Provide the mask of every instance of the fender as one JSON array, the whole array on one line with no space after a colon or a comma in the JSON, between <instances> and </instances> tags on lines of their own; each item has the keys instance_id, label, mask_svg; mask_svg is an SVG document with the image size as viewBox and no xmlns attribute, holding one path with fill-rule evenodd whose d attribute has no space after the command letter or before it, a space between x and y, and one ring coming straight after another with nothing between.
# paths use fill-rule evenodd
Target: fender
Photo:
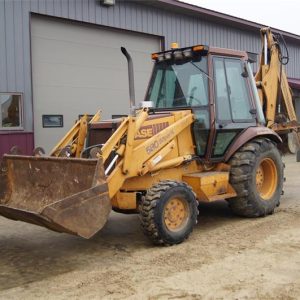
<instances>
[{"instance_id":1,"label":"fender","mask_svg":"<svg viewBox=\"0 0 300 300\"><path fill-rule=\"evenodd\" d=\"M235 152L244 145L251 140L257 137L266 137L273 141L277 143L282 143L282 140L280 136L272 130L266 127L249 127L243 131L231 145L226 152L224 158L226 163L229 160Z\"/></svg>"}]
</instances>

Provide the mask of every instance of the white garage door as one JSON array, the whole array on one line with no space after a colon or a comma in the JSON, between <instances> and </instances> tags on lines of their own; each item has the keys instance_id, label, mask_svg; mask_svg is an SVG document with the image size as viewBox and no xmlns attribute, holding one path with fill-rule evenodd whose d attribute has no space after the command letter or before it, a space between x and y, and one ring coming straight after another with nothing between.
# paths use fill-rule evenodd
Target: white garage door
<instances>
[{"instance_id":1,"label":"white garage door","mask_svg":"<svg viewBox=\"0 0 300 300\"><path fill-rule=\"evenodd\" d=\"M160 39L157 37L129 32L60 21L61 20L34 17L32 21L32 58L34 123L35 139L35 146L42 146L48 152L72 126L80 114L93 114L101 108L103 118L110 118L112 114L127 114L129 110L129 100L127 66L126 60L120 50L121 45L126 47L134 61L136 99L137 104L143 99L152 68L151 53L160 50ZM53 115L63 115L63 128L43 128L43 125L52 126L59 124L60 118L53 117ZM42 115L46 115L44 125L42 121Z\"/></svg>"}]
</instances>

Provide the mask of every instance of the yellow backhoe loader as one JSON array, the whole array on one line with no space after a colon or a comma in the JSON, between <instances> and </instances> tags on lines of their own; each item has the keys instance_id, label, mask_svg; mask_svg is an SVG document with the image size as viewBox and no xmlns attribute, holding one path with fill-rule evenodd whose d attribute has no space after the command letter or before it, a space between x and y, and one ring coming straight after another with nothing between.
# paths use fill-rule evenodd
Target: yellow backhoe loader
<instances>
[{"instance_id":1,"label":"yellow backhoe loader","mask_svg":"<svg viewBox=\"0 0 300 300\"><path fill-rule=\"evenodd\" d=\"M282 140L278 134L266 126L264 110L273 99L264 100L268 92L265 82L268 69L265 63L255 79L262 82L260 98L247 52L196 45L184 48L173 47L169 50L153 54L154 67L145 99L139 109L135 107L132 60L126 49L121 48L128 61L131 113L128 117L101 121L98 113L90 122L83 116L48 156L41 156L41 151L36 151L36 156L5 155L1 164L0 183L0 214L8 218L40 225L59 232L64 232L90 238L103 227L112 209L118 212L139 214L144 233L156 244L172 245L180 243L188 237L197 221L198 201L210 202L226 199L234 213L241 216L256 217L272 214L279 204L283 186L283 162L277 146ZM272 118L267 116L267 124L273 124Z\"/></svg>"}]
</instances>

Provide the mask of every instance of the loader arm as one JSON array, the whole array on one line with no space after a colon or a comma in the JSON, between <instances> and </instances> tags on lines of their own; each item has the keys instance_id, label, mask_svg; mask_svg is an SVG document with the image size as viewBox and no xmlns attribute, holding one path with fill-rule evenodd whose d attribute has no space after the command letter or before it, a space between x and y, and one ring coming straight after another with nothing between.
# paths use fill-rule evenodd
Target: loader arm
<instances>
[{"instance_id":1,"label":"loader arm","mask_svg":"<svg viewBox=\"0 0 300 300\"><path fill-rule=\"evenodd\" d=\"M88 128L88 124L94 123L100 120L100 111L98 111L88 123L88 117L86 114L81 117L67 133L51 151L49 155L56 157L65 156L66 148L69 147L68 152L69 150L69 156L79 158L81 157L82 150L83 150Z\"/></svg>"},{"instance_id":2,"label":"loader arm","mask_svg":"<svg viewBox=\"0 0 300 300\"><path fill-rule=\"evenodd\" d=\"M114 167L108 175L106 170L109 194L109 198L113 198L123 185L126 179L138 176L142 176L149 172L155 171L161 168L168 168L176 166L187 160L191 159L191 153L167 160L164 159L167 155L175 146L175 139L181 132L192 124L194 120L193 114L189 111L185 111L182 117L169 126L138 145L134 146L134 139L139 129L148 118L148 109L142 109L135 118L131 116L125 119L119 127L105 144L102 149L101 155L105 163L113 150L117 159Z\"/></svg>"}]
</instances>

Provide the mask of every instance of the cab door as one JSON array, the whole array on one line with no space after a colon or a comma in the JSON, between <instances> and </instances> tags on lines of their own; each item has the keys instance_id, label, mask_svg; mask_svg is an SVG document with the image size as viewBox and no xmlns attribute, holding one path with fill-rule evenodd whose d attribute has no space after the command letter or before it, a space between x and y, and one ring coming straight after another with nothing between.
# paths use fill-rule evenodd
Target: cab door
<instances>
[{"instance_id":1,"label":"cab door","mask_svg":"<svg viewBox=\"0 0 300 300\"><path fill-rule=\"evenodd\" d=\"M256 125L255 115L250 113L254 111L251 99L250 88L247 73L244 67L244 63L240 58L217 57L216 55L213 59L214 85L214 96L215 102L216 122L215 126L216 130L213 141L211 156L212 159L221 160L224 156L227 149L240 132L249 127Z\"/></svg>"}]
</instances>

